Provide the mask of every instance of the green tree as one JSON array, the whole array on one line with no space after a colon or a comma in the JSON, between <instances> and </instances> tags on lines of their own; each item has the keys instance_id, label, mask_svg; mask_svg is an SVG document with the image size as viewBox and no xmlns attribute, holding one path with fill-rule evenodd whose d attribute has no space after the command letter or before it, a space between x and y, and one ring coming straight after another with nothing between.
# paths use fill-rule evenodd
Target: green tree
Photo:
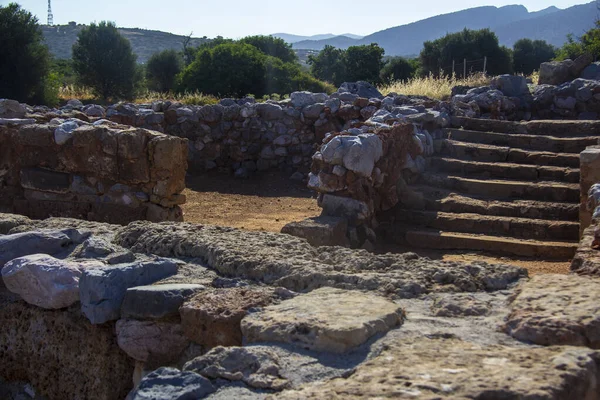
<instances>
[{"instance_id":1,"label":"green tree","mask_svg":"<svg viewBox=\"0 0 600 400\"><path fill-rule=\"evenodd\" d=\"M423 73L437 76L441 73L448 75L452 74L452 67L453 59L459 66L456 73L462 76L462 63L464 59L471 62L477 61L476 66L467 67L468 73L472 70L483 71L483 59L487 56L487 72L493 75L512 73L512 57L511 50L499 44L496 34L488 29L476 30L465 29L460 32L449 34L437 40L425 42L419 58L422 66Z\"/></svg>"},{"instance_id":2,"label":"green tree","mask_svg":"<svg viewBox=\"0 0 600 400\"><path fill-rule=\"evenodd\" d=\"M323 50L316 55L309 55L308 62L312 75L321 80L330 82L337 86L344 82L346 76L345 51L326 44Z\"/></svg>"},{"instance_id":3,"label":"green tree","mask_svg":"<svg viewBox=\"0 0 600 400\"><path fill-rule=\"evenodd\" d=\"M201 46L194 61L182 72L179 87L179 91L192 91L197 90L203 93L219 96L243 96L250 93L260 97L265 94L265 55L252 45L239 43L224 43L212 48Z\"/></svg>"},{"instance_id":4,"label":"green tree","mask_svg":"<svg viewBox=\"0 0 600 400\"><path fill-rule=\"evenodd\" d=\"M11 3L6 6L0 6L0 96L26 102L40 103L45 102L45 96L47 92L48 77L50 65L50 56L47 48L43 43L43 35L38 25L38 20L30 13L24 10L16 3ZM54 86L53 79L50 86Z\"/></svg>"},{"instance_id":5,"label":"green tree","mask_svg":"<svg viewBox=\"0 0 600 400\"><path fill-rule=\"evenodd\" d=\"M136 72L136 57L133 53L130 42L124 37L120 35L114 23L103 21L98 24L93 23L79 32L77 41L73 46L73 66L80 83L93 89L95 93L105 99L112 97L129 99L134 95Z\"/></svg>"},{"instance_id":6,"label":"green tree","mask_svg":"<svg viewBox=\"0 0 600 400\"><path fill-rule=\"evenodd\" d=\"M574 59L586 53L591 54L596 61L600 56L600 20L595 22L595 27L589 30L579 38L575 39L573 35L567 35L567 41L557 52L556 60Z\"/></svg>"},{"instance_id":7,"label":"green tree","mask_svg":"<svg viewBox=\"0 0 600 400\"><path fill-rule=\"evenodd\" d=\"M346 50L344 58L346 74L344 80L352 82L362 80L375 84L379 83L380 79L379 75L383 65L383 57L385 50L374 43L369 45L351 46Z\"/></svg>"},{"instance_id":8,"label":"green tree","mask_svg":"<svg viewBox=\"0 0 600 400\"><path fill-rule=\"evenodd\" d=\"M180 54L174 50L170 49L155 53L150 57L146 65L146 78L148 81L149 87L160 92L166 92L170 91L174 88L176 76L182 71L182 62Z\"/></svg>"},{"instance_id":9,"label":"green tree","mask_svg":"<svg viewBox=\"0 0 600 400\"><path fill-rule=\"evenodd\" d=\"M286 43L283 39L271 36L257 35L255 36L249 36L240 40L240 43L246 43L255 47L265 54L272 56L279 59L285 63L293 63L297 61L297 57L290 44Z\"/></svg>"},{"instance_id":10,"label":"green tree","mask_svg":"<svg viewBox=\"0 0 600 400\"><path fill-rule=\"evenodd\" d=\"M533 41L525 38L517 41L513 47L513 65L514 71L528 75L534 71L539 69L541 63L549 61L555 57L556 50L553 46L542 40L537 40Z\"/></svg>"},{"instance_id":11,"label":"green tree","mask_svg":"<svg viewBox=\"0 0 600 400\"><path fill-rule=\"evenodd\" d=\"M401 57L393 57L386 62L380 73L380 79L382 82L403 81L409 80L410 78L414 77L419 65L418 59L408 59Z\"/></svg>"}]
</instances>

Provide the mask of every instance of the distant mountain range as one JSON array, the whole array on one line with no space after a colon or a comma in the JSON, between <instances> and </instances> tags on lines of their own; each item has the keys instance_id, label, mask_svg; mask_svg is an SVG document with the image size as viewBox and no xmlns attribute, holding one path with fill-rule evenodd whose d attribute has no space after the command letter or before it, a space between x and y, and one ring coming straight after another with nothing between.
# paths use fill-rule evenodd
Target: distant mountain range
<instances>
[{"instance_id":1,"label":"distant mountain range","mask_svg":"<svg viewBox=\"0 0 600 400\"><path fill-rule=\"evenodd\" d=\"M280 38L289 43L294 43L309 40L314 41L331 39L337 37L343 36L358 40L363 38L363 36L349 33L339 35L335 35L330 33L324 34L320 34L309 36L305 36L283 33L276 33L269 35Z\"/></svg>"},{"instance_id":2,"label":"distant mountain range","mask_svg":"<svg viewBox=\"0 0 600 400\"><path fill-rule=\"evenodd\" d=\"M599 14L596 2L578 5L563 10L553 6L537 12L529 12L523 5L511 5L502 7L486 6L473 8L447 14L440 15L404 25L390 28L357 39L348 34L325 38L313 38L302 40L296 40L297 36L285 34L275 34L280 37L290 36L294 41L288 40L292 44L294 49L321 50L326 44L345 49L350 46L377 43L385 49L387 55L414 55L419 53L425 41L438 39L448 33L457 32L465 28L474 29L490 28L498 35L500 43L510 47L520 38L541 39L560 47L566 40L568 34L579 36L592 27Z\"/></svg>"}]
</instances>

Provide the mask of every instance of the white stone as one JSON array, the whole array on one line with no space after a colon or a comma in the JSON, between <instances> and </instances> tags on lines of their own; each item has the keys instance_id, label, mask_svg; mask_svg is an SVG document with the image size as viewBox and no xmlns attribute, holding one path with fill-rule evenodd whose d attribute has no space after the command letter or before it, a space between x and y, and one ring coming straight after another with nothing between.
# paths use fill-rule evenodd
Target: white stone
<instances>
[{"instance_id":1,"label":"white stone","mask_svg":"<svg viewBox=\"0 0 600 400\"><path fill-rule=\"evenodd\" d=\"M45 254L35 254L14 259L6 263L1 272L4 283L11 292L19 294L27 303L48 309L57 309L67 307L79 300L79 279L82 273L77 264L57 259Z\"/></svg>"},{"instance_id":2,"label":"white stone","mask_svg":"<svg viewBox=\"0 0 600 400\"><path fill-rule=\"evenodd\" d=\"M73 135L73 131L78 128L78 124L73 121L66 121L58 126L55 131L54 134L55 141L58 145L62 145L66 143L70 139L71 139Z\"/></svg>"}]
</instances>

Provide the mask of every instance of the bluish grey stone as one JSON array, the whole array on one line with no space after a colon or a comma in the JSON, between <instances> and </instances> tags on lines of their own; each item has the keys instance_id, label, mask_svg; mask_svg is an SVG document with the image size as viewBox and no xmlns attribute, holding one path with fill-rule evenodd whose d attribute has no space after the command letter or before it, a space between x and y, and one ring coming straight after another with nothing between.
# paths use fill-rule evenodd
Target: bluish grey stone
<instances>
[{"instance_id":1,"label":"bluish grey stone","mask_svg":"<svg viewBox=\"0 0 600 400\"><path fill-rule=\"evenodd\" d=\"M209 380L194 372L184 371L168 367L163 367L154 371L143 378L138 386L127 398L127 400L195 400L203 398L216 390Z\"/></svg>"},{"instance_id":2,"label":"bluish grey stone","mask_svg":"<svg viewBox=\"0 0 600 400\"><path fill-rule=\"evenodd\" d=\"M347 92L353 94L355 94L361 97L369 99L373 98L382 99L384 96L378 91L376 87L369 83L364 81L358 81L356 82L345 82L339 87L338 92L341 93ZM339 98L343 101L345 99Z\"/></svg>"},{"instance_id":3,"label":"bluish grey stone","mask_svg":"<svg viewBox=\"0 0 600 400\"><path fill-rule=\"evenodd\" d=\"M586 67L583 71L580 77L584 79L593 80L600 80L600 62L594 62Z\"/></svg>"},{"instance_id":4,"label":"bluish grey stone","mask_svg":"<svg viewBox=\"0 0 600 400\"><path fill-rule=\"evenodd\" d=\"M127 289L121 308L121 318L147 319L158 319L179 314L179 308L185 300L200 291L205 289L205 286L197 284L164 284L160 285L151 285L134 287Z\"/></svg>"},{"instance_id":5,"label":"bluish grey stone","mask_svg":"<svg viewBox=\"0 0 600 400\"><path fill-rule=\"evenodd\" d=\"M257 114L263 119L266 120L276 120L281 119L284 115L283 111L281 107L275 104L263 103L256 105Z\"/></svg>"},{"instance_id":6,"label":"bluish grey stone","mask_svg":"<svg viewBox=\"0 0 600 400\"><path fill-rule=\"evenodd\" d=\"M18 233L9 235L0 236L0 267L3 267L7 262L16 258L39 253L43 254L54 255L64 251L69 246L83 242L85 236L75 229L66 229L57 231L38 231Z\"/></svg>"},{"instance_id":7,"label":"bluish grey stone","mask_svg":"<svg viewBox=\"0 0 600 400\"><path fill-rule=\"evenodd\" d=\"M133 287L147 285L177 273L178 268L175 262L165 259L159 259L148 262L138 262L101 268L91 268L85 270L80 280L80 298L82 313L94 324L100 324L112 320L119 319L121 307L127 289Z\"/></svg>"},{"instance_id":8,"label":"bluish grey stone","mask_svg":"<svg viewBox=\"0 0 600 400\"><path fill-rule=\"evenodd\" d=\"M529 90L527 84L526 77L506 74L495 77L492 81L492 86L496 88L502 92L505 96L512 97L521 97L529 95Z\"/></svg>"}]
</instances>

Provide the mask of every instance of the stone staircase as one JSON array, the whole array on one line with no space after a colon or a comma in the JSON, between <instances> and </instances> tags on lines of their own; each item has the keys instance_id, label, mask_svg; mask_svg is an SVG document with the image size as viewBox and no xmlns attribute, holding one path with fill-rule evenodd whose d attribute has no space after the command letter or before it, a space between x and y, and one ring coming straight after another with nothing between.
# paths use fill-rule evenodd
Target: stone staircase
<instances>
[{"instance_id":1,"label":"stone staircase","mask_svg":"<svg viewBox=\"0 0 600 400\"><path fill-rule=\"evenodd\" d=\"M426 173L406 188L407 195L401 195L402 203L391 212L392 224L387 226L385 234L396 242L410 246L440 249L480 250L496 253L550 259L569 259L574 255L579 239L579 211L580 197L579 174L579 153L588 146L597 144L600 137L600 125L593 123L551 121L519 124L512 122L472 120L465 118L453 119L453 128L445 129L445 138L435 141L436 152Z\"/></svg>"}]
</instances>

